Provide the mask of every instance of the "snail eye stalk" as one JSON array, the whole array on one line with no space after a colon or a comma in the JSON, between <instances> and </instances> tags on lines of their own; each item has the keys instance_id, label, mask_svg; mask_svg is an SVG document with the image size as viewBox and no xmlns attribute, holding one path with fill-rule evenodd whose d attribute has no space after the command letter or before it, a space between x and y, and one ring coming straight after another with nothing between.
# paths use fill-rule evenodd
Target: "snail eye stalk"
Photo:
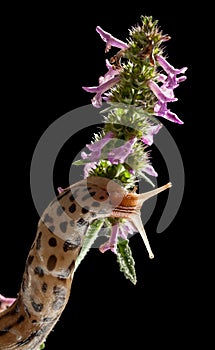
<instances>
[{"instance_id":1,"label":"snail eye stalk","mask_svg":"<svg viewBox=\"0 0 215 350\"><path fill-rule=\"evenodd\" d=\"M126 207L128 212L127 214L126 212L126 218L131 221L133 225L137 230L140 234L143 240L149 255L150 260L151 259L155 257L151 249L142 221L140 213L140 209L142 208L143 203L147 200L169 188L172 187L172 183L170 182L165 185L153 190L140 194L136 194L130 193L126 195L125 196L122 201L121 204L118 209L120 211L120 209L123 217L123 210L120 208L124 207L124 215L125 217ZM129 209L134 206L134 210L129 213Z\"/></svg>"}]
</instances>

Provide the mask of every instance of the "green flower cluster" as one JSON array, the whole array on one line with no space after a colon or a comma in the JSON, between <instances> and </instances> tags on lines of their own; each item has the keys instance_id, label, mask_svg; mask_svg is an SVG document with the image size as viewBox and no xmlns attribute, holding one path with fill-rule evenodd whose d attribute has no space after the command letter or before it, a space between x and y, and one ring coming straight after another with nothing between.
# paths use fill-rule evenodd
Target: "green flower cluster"
<instances>
[{"instance_id":1,"label":"green flower cluster","mask_svg":"<svg viewBox=\"0 0 215 350\"><path fill-rule=\"evenodd\" d=\"M151 17L141 16L142 24L132 28L129 32L128 47L127 49L123 51L122 56L123 61L122 68L123 68L120 73L120 81L116 86L112 88L109 97L109 101L123 103L137 107L140 106L143 108L145 113L154 114L154 106L156 102L156 97L150 89L148 85L148 81L157 77L158 73L155 57L157 54L162 55L163 49L161 46L162 42L168 40L170 36L165 36L159 29L157 25L158 21L154 21Z\"/></svg>"}]
</instances>

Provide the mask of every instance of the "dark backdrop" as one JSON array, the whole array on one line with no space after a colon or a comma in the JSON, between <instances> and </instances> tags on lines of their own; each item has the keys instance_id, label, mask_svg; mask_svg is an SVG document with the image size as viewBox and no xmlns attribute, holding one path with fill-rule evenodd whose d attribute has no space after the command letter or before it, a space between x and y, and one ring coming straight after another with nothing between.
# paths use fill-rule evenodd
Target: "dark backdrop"
<instances>
[{"instance_id":1,"label":"dark backdrop","mask_svg":"<svg viewBox=\"0 0 215 350\"><path fill-rule=\"evenodd\" d=\"M136 265L138 282L135 287L120 273L114 255L110 253L101 254L96 249L92 249L76 273L72 288L71 298L59 322L48 338L46 350L56 348L56 342L62 342L62 349L73 348L73 341L80 347L85 339L90 347L101 349L105 345L126 347L130 341L134 349L145 348L147 343L152 349L157 342L160 347L182 345L196 337L191 329L192 320L198 317L193 296L198 286L196 281L195 236L196 232L193 228L195 216L192 212L193 178L193 156L194 148L191 136L194 137L195 127L192 109L193 95L192 77L193 71L193 15L182 9L182 4L168 6L163 3L148 5L121 5L117 10L114 3L101 3L98 7L94 5L81 5L75 8L59 5L48 7L12 8L6 13L7 19L3 32L4 49L3 54L3 90L1 94L1 118L2 122L1 155L1 173L2 207L1 253L0 257L1 269L0 292L4 295L15 296L19 289L26 257L34 237L39 218L31 197L29 174L32 155L39 139L49 125L63 115L71 110L90 103L91 95L82 90L83 85L90 86L96 84L99 76L105 73L105 63L104 44L94 29L98 25L124 41L128 33L128 29L140 21L140 15L151 15L157 20L164 33L168 33L173 38L166 44L170 62L178 68L188 66L187 79L176 92L179 101L174 104L174 110L184 122L184 125L178 125L162 120L174 138L183 158L185 170L185 192L181 206L173 222L162 234L158 235L156 229L164 202L158 198L158 206L146 226L155 257L154 261L148 260L147 252L139 235L135 235L130 241ZM69 143L70 147L62 154L54 175L56 183L64 185L68 178L68 166L72 161L76 151L89 141L95 130L91 128L83 131ZM156 163L156 170L162 177L162 165ZM156 149L152 160L156 162Z\"/></svg>"}]
</instances>

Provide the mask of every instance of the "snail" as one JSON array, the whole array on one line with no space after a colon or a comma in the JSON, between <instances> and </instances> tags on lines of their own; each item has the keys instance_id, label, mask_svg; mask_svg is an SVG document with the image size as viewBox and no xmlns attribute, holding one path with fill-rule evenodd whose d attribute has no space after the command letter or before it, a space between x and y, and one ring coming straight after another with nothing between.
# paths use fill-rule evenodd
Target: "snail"
<instances>
[{"instance_id":1,"label":"snail","mask_svg":"<svg viewBox=\"0 0 215 350\"><path fill-rule=\"evenodd\" d=\"M144 201L172 186L170 182L163 186L148 192L141 194L127 191L115 181L103 177L91 176L74 184L63 190L59 194L48 206L43 213L39 221L36 236L26 260L25 268L19 292L16 299L12 299L12 304L0 313L0 350L7 350L17 349L24 350L39 349L59 319L68 301L75 269L75 265L81 249L85 235L91 223L99 218L111 217L116 218L124 218L130 221L141 235L146 246L150 258L154 258L141 219L140 210Z\"/></svg>"}]
</instances>

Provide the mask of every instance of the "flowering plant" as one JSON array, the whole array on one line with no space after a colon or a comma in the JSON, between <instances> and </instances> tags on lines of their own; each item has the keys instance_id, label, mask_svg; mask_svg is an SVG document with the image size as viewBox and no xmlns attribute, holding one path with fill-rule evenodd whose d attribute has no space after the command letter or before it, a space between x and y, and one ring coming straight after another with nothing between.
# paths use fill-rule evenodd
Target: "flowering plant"
<instances>
[{"instance_id":1,"label":"flowering plant","mask_svg":"<svg viewBox=\"0 0 215 350\"><path fill-rule=\"evenodd\" d=\"M103 118L104 126L100 133L94 134L94 138L91 143L86 145L90 153L82 152L81 159L73 163L77 165L84 165L84 177L93 176L100 176L109 178L119 182L127 191L135 191L137 179L143 179L155 186L148 176L157 177L157 173L151 164L148 146L152 145L154 136L158 133L162 126L160 118L164 118L174 123L183 124L182 120L170 110L169 103L177 101L174 91L186 78L185 73L187 66L179 69L173 67L167 60L164 50L164 43L170 39L169 35L163 34L158 27L158 21L149 16L141 16L141 24L129 29L129 37L126 42L120 40L114 37L99 26L95 27L97 32L105 43L105 52L108 53L112 47L119 49L110 59L106 59L107 72L103 76L99 77L97 86L89 87L83 86L84 90L94 95L91 101L95 108L101 108L104 101L109 106L101 111ZM108 250L116 254L120 269L131 282L136 283L135 265L127 238L134 233L136 228L129 222L119 218L111 219L99 220L91 225L90 235L86 234L85 243L81 253L81 260L91 246L102 227L106 229L108 240L98 248L103 253Z\"/></svg>"}]
</instances>

